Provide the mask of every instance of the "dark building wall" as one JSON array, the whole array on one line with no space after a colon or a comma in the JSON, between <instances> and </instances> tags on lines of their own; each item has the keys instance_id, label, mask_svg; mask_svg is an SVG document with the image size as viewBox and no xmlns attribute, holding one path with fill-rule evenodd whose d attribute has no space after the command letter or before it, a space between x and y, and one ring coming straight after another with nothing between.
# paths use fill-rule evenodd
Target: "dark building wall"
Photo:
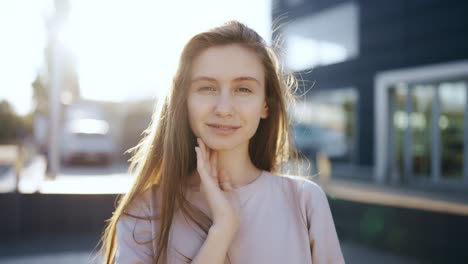
<instances>
[{"instance_id":1,"label":"dark building wall","mask_svg":"<svg viewBox=\"0 0 468 264\"><path fill-rule=\"evenodd\" d=\"M359 55L354 59L341 63L318 67L301 75L304 80L315 81L314 89L322 89L353 86L358 90L359 98L356 118L358 127L357 142L358 146L357 163L363 165L374 165L374 159L374 103L374 80L376 73L382 71L434 64L468 59L468 1L420 0L416 1L396 0L389 1L383 0L361 0L356 2L359 7ZM273 20L283 23L318 13L325 9L349 1L329 0L319 0L309 1L305 0L303 4L289 8L285 0L281 0L274 5Z\"/></svg>"},{"instance_id":2,"label":"dark building wall","mask_svg":"<svg viewBox=\"0 0 468 264\"><path fill-rule=\"evenodd\" d=\"M38 194L0 193L0 209L2 213L0 220L0 243L11 240L19 240L44 237L63 236L91 235L98 237L102 234L105 226L105 221L111 217L116 205L117 194L98 194L92 195L84 194Z\"/></svg>"}]
</instances>

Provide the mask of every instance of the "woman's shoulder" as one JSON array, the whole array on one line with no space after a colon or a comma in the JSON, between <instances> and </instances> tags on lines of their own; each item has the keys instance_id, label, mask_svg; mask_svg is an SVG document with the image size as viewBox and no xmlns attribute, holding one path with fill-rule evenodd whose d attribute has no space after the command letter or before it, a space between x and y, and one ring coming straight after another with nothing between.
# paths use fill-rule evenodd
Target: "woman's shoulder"
<instances>
[{"instance_id":1,"label":"woman's shoulder","mask_svg":"<svg viewBox=\"0 0 468 264\"><path fill-rule=\"evenodd\" d=\"M307 192L323 192L322 188L316 183L308 176L302 176L283 174L279 174L268 172L266 172L267 177L272 181L283 182L289 183L291 185L299 189L303 190Z\"/></svg>"},{"instance_id":2,"label":"woman's shoulder","mask_svg":"<svg viewBox=\"0 0 468 264\"><path fill-rule=\"evenodd\" d=\"M325 193L322 188L309 177L304 176L288 175L275 174L271 173L267 173L268 178L272 181L276 183L286 187L289 191L292 191L300 196L302 200L313 200L322 199L326 197Z\"/></svg>"},{"instance_id":3,"label":"woman's shoulder","mask_svg":"<svg viewBox=\"0 0 468 264\"><path fill-rule=\"evenodd\" d=\"M138 217L147 217L155 214L157 210L160 199L159 198L160 194L159 194L157 185L154 185L140 193L136 194L132 200L128 204L124 211L126 215L127 214Z\"/></svg>"}]
</instances>

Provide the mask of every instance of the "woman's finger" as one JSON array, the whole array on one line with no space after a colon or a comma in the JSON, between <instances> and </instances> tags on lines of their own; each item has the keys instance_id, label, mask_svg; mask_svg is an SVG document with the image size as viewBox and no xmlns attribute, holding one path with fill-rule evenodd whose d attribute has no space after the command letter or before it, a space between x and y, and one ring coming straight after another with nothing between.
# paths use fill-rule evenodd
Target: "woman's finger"
<instances>
[{"instance_id":1,"label":"woman's finger","mask_svg":"<svg viewBox=\"0 0 468 264\"><path fill-rule=\"evenodd\" d=\"M210 158L211 176L216 180L214 181L219 182L218 175L218 155L217 151L212 150L210 154Z\"/></svg>"},{"instance_id":2,"label":"woman's finger","mask_svg":"<svg viewBox=\"0 0 468 264\"><path fill-rule=\"evenodd\" d=\"M207 187L209 189L215 188L219 189L219 187L218 183L213 180L209 173L209 167L206 165L210 166L200 157L202 155L199 147L195 147L195 149L197 156L197 169L202 185Z\"/></svg>"},{"instance_id":3,"label":"woman's finger","mask_svg":"<svg viewBox=\"0 0 468 264\"><path fill-rule=\"evenodd\" d=\"M204 160L209 160L207 159L208 155L206 149L206 147L203 141L199 138L197 138L198 145L201 151L202 156Z\"/></svg>"},{"instance_id":4,"label":"woman's finger","mask_svg":"<svg viewBox=\"0 0 468 264\"><path fill-rule=\"evenodd\" d=\"M203 171L204 169L204 164L200 148L199 147L195 147L196 154L197 158L197 169L199 172L199 174L203 174L205 173L201 173L200 170Z\"/></svg>"},{"instance_id":5,"label":"woman's finger","mask_svg":"<svg viewBox=\"0 0 468 264\"><path fill-rule=\"evenodd\" d=\"M219 172L218 176L219 182L220 185L222 190L228 192L232 191L234 189L232 186L231 178L230 177L224 169L221 169Z\"/></svg>"}]
</instances>

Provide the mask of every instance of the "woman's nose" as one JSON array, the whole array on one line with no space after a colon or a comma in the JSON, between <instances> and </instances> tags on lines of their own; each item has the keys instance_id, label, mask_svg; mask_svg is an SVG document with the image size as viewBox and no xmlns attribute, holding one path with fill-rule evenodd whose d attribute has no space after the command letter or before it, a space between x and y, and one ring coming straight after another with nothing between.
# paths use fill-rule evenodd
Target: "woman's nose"
<instances>
[{"instance_id":1,"label":"woman's nose","mask_svg":"<svg viewBox=\"0 0 468 264\"><path fill-rule=\"evenodd\" d=\"M231 94L224 92L225 93L220 93L217 99L215 107L215 114L222 117L229 117L233 115L234 110L233 103L233 99L231 95Z\"/></svg>"}]
</instances>

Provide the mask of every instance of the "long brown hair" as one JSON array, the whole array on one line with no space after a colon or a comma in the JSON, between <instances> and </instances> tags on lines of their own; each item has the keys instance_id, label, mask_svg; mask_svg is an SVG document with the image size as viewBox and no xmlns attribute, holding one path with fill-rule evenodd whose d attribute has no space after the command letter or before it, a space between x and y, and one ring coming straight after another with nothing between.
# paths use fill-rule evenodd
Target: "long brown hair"
<instances>
[{"instance_id":1,"label":"long brown hair","mask_svg":"<svg viewBox=\"0 0 468 264\"><path fill-rule=\"evenodd\" d=\"M265 74L266 101L268 106L268 117L261 120L258 129L250 141L249 148L249 154L253 163L257 168L279 174L282 170L282 164L288 160L290 156L296 154L289 133L289 118L287 112L287 106L293 99L290 89L294 82L290 75L285 74L273 49L253 30L238 21L231 21L221 26L199 34L191 38L182 51L178 69L173 80L172 86L165 98L160 101L158 109L153 115L151 124L145 132L145 137L134 149L130 171L136 175L136 179L130 191L120 199L119 203L113 215L109 220L102 238L103 245L101 249L104 254L105 263L114 263L116 250L116 225L122 215L126 214L129 204L146 190L156 186L158 194L160 207L155 217L158 222L157 247L154 251L154 264L167 263L167 253L169 233L175 211L179 209L202 230L207 233L212 222L207 216L187 201L184 193L190 174L196 169L195 138L189 126L187 110L187 91L190 81L192 64L199 54L210 47L234 44L238 44L256 53L263 65Z\"/></svg>"}]
</instances>

